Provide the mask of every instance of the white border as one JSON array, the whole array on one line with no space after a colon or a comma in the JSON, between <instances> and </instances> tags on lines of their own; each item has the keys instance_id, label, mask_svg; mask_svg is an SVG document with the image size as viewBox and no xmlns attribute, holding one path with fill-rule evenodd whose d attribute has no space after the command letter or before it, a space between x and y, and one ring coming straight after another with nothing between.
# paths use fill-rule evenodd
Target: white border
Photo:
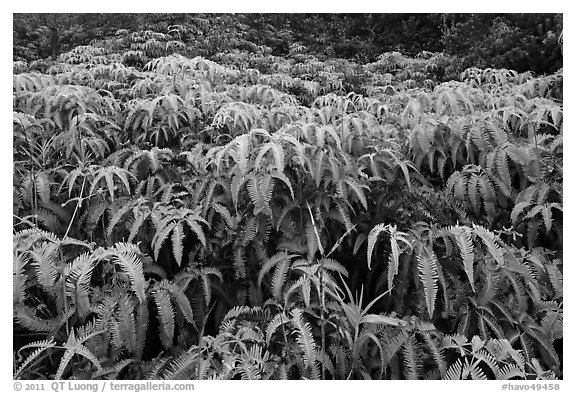
<instances>
[{"instance_id":1,"label":"white border","mask_svg":"<svg viewBox=\"0 0 576 393\"><path fill-rule=\"evenodd\" d=\"M562 391L574 391L576 376L571 348L575 348L571 329L574 325L574 292L571 281L575 271L571 241L575 233L570 224L576 223L575 208L571 201L576 201L574 186L575 163L576 157L571 155L571 149L575 147L574 94L575 89L574 74L574 16L568 9L567 2L524 1L520 2L485 0L473 4L448 2L432 2L420 1L402 2L381 0L377 1L329 1L291 0L282 3L278 1L199 1L148 3L111 0L85 1L48 1L26 0L8 5L9 11L0 13L1 41L4 57L1 63L0 75L3 82L1 100L3 130L0 134L0 184L4 185L0 213L1 230L0 237L2 256L0 277L4 278L0 300L2 315L2 338L8 346L12 346L12 256L10 251L12 234L12 192L8 185L12 184L12 116L10 112L12 96L12 13L51 12L260 12L268 13L295 12L431 12L511 12L564 13L564 106L568 109L564 112L565 132L564 197L565 247L564 256L565 301L564 334L564 381L559 381ZM238 382L233 385L229 382L215 382L197 381L195 391L208 391L229 389L243 391L268 391L280 388L282 392L294 389L396 389L413 388L430 392L437 391L482 392L501 391L502 381L473 382L469 381L383 381L312 381ZM12 369L12 351L6 348L0 357L0 386L13 392Z\"/></svg>"}]
</instances>

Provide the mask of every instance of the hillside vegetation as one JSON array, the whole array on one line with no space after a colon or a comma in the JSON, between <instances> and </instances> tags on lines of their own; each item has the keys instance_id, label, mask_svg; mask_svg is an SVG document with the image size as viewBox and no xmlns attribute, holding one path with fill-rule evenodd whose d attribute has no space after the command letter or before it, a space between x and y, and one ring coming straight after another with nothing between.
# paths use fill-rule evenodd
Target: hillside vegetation
<instances>
[{"instance_id":1,"label":"hillside vegetation","mask_svg":"<svg viewBox=\"0 0 576 393\"><path fill-rule=\"evenodd\" d=\"M202 57L184 41L191 32L188 25L168 25L165 30L123 30L39 62L15 61L13 78L14 378L37 379L562 379L563 296L562 227L563 134L562 69L546 76L500 68L465 68L455 56L424 51L412 57L389 51L365 62L312 56L305 46L293 43L281 57L263 47L229 50Z\"/></svg>"}]
</instances>

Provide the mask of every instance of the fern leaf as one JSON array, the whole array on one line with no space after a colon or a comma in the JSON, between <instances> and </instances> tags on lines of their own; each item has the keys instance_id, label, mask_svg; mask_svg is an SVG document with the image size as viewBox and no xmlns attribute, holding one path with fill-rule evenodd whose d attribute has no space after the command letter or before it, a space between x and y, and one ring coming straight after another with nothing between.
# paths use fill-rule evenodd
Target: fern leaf
<instances>
[{"instance_id":1,"label":"fern leaf","mask_svg":"<svg viewBox=\"0 0 576 393\"><path fill-rule=\"evenodd\" d=\"M393 280L395 276L398 272L400 251L397 239L395 235L395 227L391 227L390 232L391 232L390 241L391 248L391 252L388 259L388 288L391 289L393 285Z\"/></svg>"},{"instance_id":2,"label":"fern leaf","mask_svg":"<svg viewBox=\"0 0 576 393\"><path fill-rule=\"evenodd\" d=\"M309 323L304 320L301 310L295 309L291 311L292 317L292 322L296 328L297 342L301 351L303 352L303 357L305 366L312 370L317 369L316 360L316 347L312 333L312 329Z\"/></svg>"},{"instance_id":3,"label":"fern leaf","mask_svg":"<svg viewBox=\"0 0 576 393\"><path fill-rule=\"evenodd\" d=\"M290 259L284 259L277 264L273 276L271 281L272 293L275 299L281 299L282 290L286 281L286 279L290 266Z\"/></svg>"},{"instance_id":4,"label":"fern leaf","mask_svg":"<svg viewBox=\"0 0 576 393\"><path fill-rule=\"evenodd\" d=\"M466 359L464 368L463 375L470 375L473 381L474 380L486 380L487 378L484 372L481 368L478 367L476 363L469 364L468 359Z\"/></svg>"},{"instance_id":5,"label":"fern leaf","mask_svg":"<svg viewBox=\"0 0 576 393\"><path fill-rule=\"evenodd\" d=\"M90 308L90 302L89 295L92 289L90 283L92 276L92 274L99 260L89 253L84 253L77 257L66 269L65 275L66 277L66 284L68 295L75 299L75 304L79 314L82 319L88 315Z\"/></svg>"},{"instance_id":6,"label":"fern leaf","mask_svg":"<svg viewBox=\"0 0 576 393\"><path fill-rule=\"evenodd\" d=\"M237 209L239 197L239 194L242 187L247 180L246 176L242 174L238 173L234 173L232 176L230 187L233 204L235 209Z\"/></svg>"},{"instance_id":7,"label":"fern leaf","mask_svg":"<svg viewBox=\"0 0 576 393\"><path fill-rule=\"evenodd\" d=\"M115 363L113 366L104 368L102 371L94 373L92 376L95 379L100 379L104 377L108 377L105 379L118 379L118 375L131 363L132 363L132 359L124 359Z\"/></svg>"},{"instance_id":8,"label":"fern leaf","mask_svg":"<svg viewBox=\"0 0 576 393\"><path fill-rule=\"evenodd\" d=\"M92 362L97 368L100 372L103 369L100 363L94 354L87 348L83 345L81 340L77 340L74 330L72 330L69 335L67 341L64 346L65 352L60 362L58 369L56 373L55 378L61 380L65 371L73 356L77 354L82 356L86 358Z\"/></svg>"},{"instance_id":9,"label":"fern leaf","mask_svg":"<svg viewBox=\"0 0 576 393\"><path fill-rule=\"evenodd\" d=\"M262 265L259 272L258 279L257 283L258 287L261 287L264 276L275 266L282 261L286 259L291 259L297 255L289 254L286 252L281 251L266 260Z\"/></svg>"},{"instance_id":10,"label":"fern leaf","mask_svg":"<svg viewBox=\"0 0 576 393\"><path fill-rule=\"evenodd\" d=\"M530 202L519 202L517 203L516 203L511 213L511 218L512 224L517 225L518 223L519 215L529 206L533 204Z\"/></svg>"},{"instance_id":11,"label":"fern leaf","mask_svg":"<svg viewBox=\"0 0 576 393\"><path fill-rule=\"evenodd\" d=\"M554 346L551 342L551 338L547 337L544 333L537 329L528 328L524 331L539 345L542 352L549 356L549 357L552 362L551 367L559 367L561 363L560 362L559 358Z\"/></svg>"},{"instance_id":12,"label":"fern leaf","mask_svg":"<svg viewBox=\"0 0 576 393\"><path fill-rule=\"evenodd\" d=\"M114 319L111 320L112 330L113 344L119 350L123 345L131 352L135 350L137 346L136 343L136 325L134 307L134 302L130 299L128 294L124 294L118 301L117 305L117 309L114 315Z\"/></svg>"},{"instance_id":13,"label":"fern leaf","mask_svg":"<svg viewBox=\"0 0 576 393\"><path fill-rule=\"evenodd\" d=\"M347 178L343 180L356 195L360 201L364 209L368 210L368 206L365 194L363 190L363 188L369 188L366 186L361 185L354 180Z\"/></svg>"},{"instance_id":14,"label":"fern leaf","mask_svg":"<svg viewBox=\"0 0 576 393\"><path fill-rule=\"evenodd\" d=\"M498 322L492 315L485 313L484 313L480 315L479 323L481 329L485 327L484 326L486 323L496 335L496 336L501 339L506 337L505 336L504 330Z\"/></svg>"},{"instance_id":15,"label":"fern leaf","mask_svg":"<svg viewBox=\"0 0 576 393\"><path fill-rule=\"evenodd\" d=\"M479 191L478 187L480 182L479 175L474 174L469 177L467 185L467 196L470 203L473 209L476 214L480 214L480 209L481 205L480 204Z\"/></svg>"},{"instance_id":16,"label":"fern leaf","mask_svg":"<svg viewBox=\"0 0 576 393\"><path fill-rule=\"evenodd\" d=\"M545 203L542 207L541 213L545 226L547 232L550 232L552 229L553 220L552 215L552 205L557 205L555 204Z\"/></svg>"},{"instance_id":17,"label":"fern leaf","mask_svg":"<svg viewBox=\"0 0 576 393\"><path fill-rule=\"evenodd\" d=\"M308 258L314 259L320 245L318 241L316 234L316 230L313 222L307 222L305 229L306 243L308 251Z\"/></svg>"},{"instance_id":18,"label":"fern leaf","mask_svg":"<svg viewBox=\"0 0 576 393\"><path fill-rule=\"evenodd\" d=\"M154 255L156 260L158 260L161 248L163 244L166 240L171 232L178 223L176 222L169 222L166 226L162 227L156 232L155 237L152 241L152 247L154 251Z\"/></svg>"},{"instance_id":19,"label":"fern leaf","mask_svg":"<svg viewBox=\"0 0 576 393\"><path fill-rule=\"evenodd\" d=\"M272 337L278 328L282 325L290 321L290 320L287 315L283 313L280 313L275 315L273 319L269 322L266 328L266 341L267 345L270 345L272 338Z\"/></svg>"},{"instance_id":20,"label":"fern leaf","mask_svg":"<svg viewBox=\"0 0 576 393\"><path fill-rule=\"evenodd\" d=\"M15 248L14 252L13 263L13 303L14 307L20 304L26 299L27 295L27 290L26 284L27 276L25 273L26 264L30 261L27 255L23 253L17 252Z\"/></svg>"},{"instance_id":21,"label":"fern leaf","mask_svg":"<svg viewBox=\"0 0 576 393\"><path fill-rule=\"evenodd\" d=\"M425 341L432 354L437 366L438 366L438 370L440 374L440 378L442 378L446 375L447 371L446 357L443 350L437 342L431 335L429 332L424 332L423 335Z\"/></svg>"},{"instance_id":22,"label":"fern leaf","mask_svg":"<svg viewBox=\"0 0 576 393\"><path fill-rule=\"evenodd\" d=\"M131 204L127 203L115 212L110 221L108 225L107 231L107 235L109 239L112 239L113 230L118 224L122 219L126 213L130 211L133 207Z\"/></svg>"},{"instance_id":23,"label":"fern leaf","mask_svg":"<svg viewBox=\"0 0 576 393\"><path fill-rule=\"evenodd\" d=\"M497 375L499 371L498 361L495 356L488 351L484 348L475 351L474 352L473 356L477 359L482 361L487 364L490 369L494 375ZM491 340L494 341L496 340Z\"/></svg>"},{"instance_id":24,"label":"fern leaf","mask_svg":"<svg viewBox=\"0 0 576 393\"><path fill-rule=\"evenodd\" d=\"M394 357L401 349L404 345L409 336L405 330L400 330L392 339L388 341L387 345L384 348L384 369L388 366Z\"/></svg>"},{"instance_id":25,"label":"fern leaf","mask_svg":"<svg viewBox=\"0 0 576 393\"><path fill-rule=\"evenodd\" d=\"M242 278L246 277L246 259L244 249L240 247L239 247L234 250L234 260L235 276L238 278Z\"/></svg>"},{"instance_id":26,"label":"fern leaf","mask_svg":"<svg viewBox=\"0 0 576 393\"><path fill-rule=\"evenodd\" d=\"M283 173L284 171L284 155L285 157L284 151L282 145L272 142L268 142L260 148L260 150L256 158L255 163L255 168L261 168L261 162L266 153L270 150L273 152L276 168L278 172Z\"/></svg>"},{"instance_id":27,"label":"fern leaf","mask_svg":"<svg viewBox=\"0 0 576 393\"><path fill-rule=\"evenodd\" d=\"M444 379L449 380L461 380L463 377L463 365L461 359L457 359L457 361L451 365L446 374L446 375Z\"/></svg>"},{"instance_id":28,"label":"fern leaf","mask_svg":"<svg viewBox=\"0 0 576 393\"><path fill-rule=\"evenodd\" d=\"M136 295L140 303L145 303L145 289L146 283L143 272L143 265L140 256L140 252L137 246L135 245L123 243L117 243L112 250L112 257L115 264L119 265L121 269L129 278L132 289Z\"/></svg>"},{"instance_id":29,"label":"fern leaf","mask_svg":"<svg viewBox=\"0 0 576 393\"><path fill-rule=\"evenodd\" d=\"M515 364L507 364L501 368L496 376L496 380L509 380L515 378L526 379L526 373L522 370Z\"/></svg>"},{"instance_id":30,"label":"fern leaf","mask_svg":"<svg viewBox=\"0 0 576 393\"><path fill-rule=\"evenodd\" d=\"M184 233L182 223L178 223L173 229L171 238L172 240L172 251L177 264L179 267L182 263L183 245Z\"/></svg>"},{"instance_id":31,"label":"fern leaf","mask_svg":"<svg viewBox=\"0 0 576 393\"><path fill-rule=\"evenodd\" d=\"M202 219L199 217L193 217L189 216L186 220L186 222L191 230L195 233L197 237L200 241L204 247L207 247L206 238L203 230L199 223L198 219ZM203 219L202 222L206 222Z\"/></svg>"},{"instance_id":32,"label":"fern leaf","mask_svg":"<svg viewBox=\"0 0 576 393\"><path fill-rule=\"evenodd\" d=\"M563 296L563 275L557 265L553 264L548 264L544 266L547 274L553 289L554 289L554 293L557 298Z\"/></svg>"},{"instance_id":33,"label":"fern leaf","mask_svg":"<svg viewBox=\"0 0 576 393\"><path fill-rule=\"evenodd\" d=\"M496 167L501 180L502 180L505 185L507 190L512 190L512 182L509 169L508 162L508 155L504 148L500 148L495 151L496 157Z\"/></svg>"},{"instance_id":34,"label":"fern leaf","mask_svg":"<svg viewBox=\"0 0 576 393\"><path fill-rule=\"evenodd\" d=\"M503 269L502 272L503 274L508 280L511 284L517 301L518 311L522 311L526 310L527 306L527 297L524 283L523 283L518 274L511 272L507 270Z\"/></svg>"},{"instance_id":35,"label":"fern leaf","mask_svg":"<svg viewBox=\"0 0 576 393\"><path fill-rule=\"evenodd\" d=\"M505 265L503 251L497 239L495 234L483 227L475 224L473 224L474 231L482 240L487 247L490 253L496 262L501 266Z\"/></svg>"},{"instance_id":36,"label":"fern leaf","mask_svg":"<svg viewBox=\"0 0 576 393\"><path fill-rule=\"evenodd\" d=\"M403 363L405 367L405 375L408 380L418 380L420 372L420 367L418 361L418 355L416 352L416 341L414 335L410 335L404 343L403 348L402 346Z\"/></svg>"},{"instance_id":37,"label":"fern leaf","mask_svg":"<svg viewBox=\"0 0 576 393\"><path fill-rule=\"evenodd\" d=\"M475 291L474 280L474 252L472 239L471 232L468 228L462 227L453 227L449 230L455 237L459 248L464 267L466 273L473 291Z\"/></svg>"},{"instance_id":38,"label":"fern leaf","mask_svg":"<svg viewBox=\"0 0 576 393\"><path fill-rule=\"evenodd\" d=\"M58 278L58 271L55 258L58 250L58 244L47 244L40 246L35 245L32 250L29 251L29 255L33 258L32 266L34 266L36 273L36 278L39 284L50 294L53 290L53 286Z\"/></svg>"},{"instance_id":39,"label":"fern leaf","mask_svg":"<svg viewBox=\"0 0 576 393\"><path fill-rule=\"evenodd\" d=\"M236 144L234 152L235 152L235 160L242 174L246 175L248 171L248 158L251 144L248 133L240 136L236 137L235 142Z\"/></svg>"},{"instance_id":40,"label":"fern leaf","mask_svg":"<svg viewBox=\"0 0 576 393\"><path fill-rule=\"evenodd\" d=\"M177 380L190 379L190 376L185 372L189 372L189 370L197 365L199 354L192 352L187 352L183 354L172 360L168 366L166 366L165 371L162 376L162 379L169 380Z\"/></svg>"},{"instance_id":41,"label":"fern leaf","mask_svg":"<svg viewBox=\"0 0 576 393\"><path fill-rule=\"evenodd\" d=\"M28 355L24 361L20 364L18 368L14 374L13 379L19 379L23 371L41 354L45 351L55 346L57 344L52 339L48 340L37 341L23 346L18 350L18 354L23 350L30 348L38 348Z\"/></svg>"},{"instance_id":42,"label":"fern leaf","mask_svg":"<svg viewBox=\"0 0 576 393\"><path fill-rule=\"evenodd\" d=\"M90 361L90 362L96 366L97 370L101 372L102 371L102 367L100 362L96 356L85 346L83 345L78 345L75 350L75 353L84 357Z\"/></svg>"},{"instance_id":43,"label":"fern leaf","mask_svg":"<svg viewBox=\"0 0 576 393\"><path fill-rule=\"evenodd\" d=\"M272 171L270 174L271 177L276 178L283 182L287 186L290 191L291 197L293 201L295 197L292 185L288 177L282 172L276 171Z\"/></svg>"},{"instance_id":44,"label":"fern leaf","mask_svg":"<svg viewBox=\"0 0 576 393\"><path fill-rule=\"evenodd\" d=\"M159 287L165 289L169 293L184 316L189 323L194 324L193 311L189 299L184 292L178 285L174 284L167 280L160 281ZM206 302L209 304L209 301Z\"/></svg>"},{"instance_id":45,"label":"fern leaf","mask_svg":"<svg viewBox=\"0 0 576 393\"><path fill-rule=\"evenodd\" d=\"M153 294L154 302L155 302L160 320L160 338L163 346L167 349L171 348L173 346L174 332L174 312L170 298L167 292L163 289L158 289Z\"/></svg>"},{"instance_id":46,"label":"fern leaf","mask_svg":"<svg viewBox=\"0 0 576 393\"><path fill-rule=\"evenodd\" d=\"M212 201L212 206L224 219L229 228L230 228L234 229L236 225L236 221L235 221L227 207L219 203L213 202Z\"/></svg>"},{"instance_id":47,"label":"fern leaf","mask_svg":"<svg viewBox=\"0 0 576 393\"><path fill-rule=\"evenodd\" d=\"M436 264L437 264L437 259L433 251L426 250L425 254L422 252L417 255L418 265L418 269L420 273L420 279L423 285L428 313L431 319L433 318L438 282L438 276Z\"/></svg>"},{"instance_id":48,"label":"fern leaf","mask_svg":"<svg viewBox=\"0 0 576 393\"><path fill-rule=\"evenodd\" d=\"M368 268L371 269L371 263L372 255L377 239L380 234L381 233L388 230L389 226L382 223L381 223L372 228L368 236L368 249L367 254Z\"/></svg>"},{"instance_id":49,"label":"fern leaf","mask_svg":"<svg viewBox=\"0 0 576 393\"><path fill-rule=\"evenodd\" d=\"M71 307L64 313L55 318L49 319L44 319L37 317L34 310L20 303L14 311L14 315L18 323L24 328L34 332L40 332L53 333L59 330L64 324L76 311L75 307Z\"/></svg>"},{"instance_id":50,"label":"fern leaf","mask_svg":"<svg viewBox=\"0 0 576 393\"><path fill-rule=\"evenodd\" d=\"M163 358L161 359L157 359L153 360L153 364L147 372L145 376L146 381L147 380L156 380L160 379L159 374L160 372L169 361L173 359L170 358Z\"/></svg>"}]
</instances>

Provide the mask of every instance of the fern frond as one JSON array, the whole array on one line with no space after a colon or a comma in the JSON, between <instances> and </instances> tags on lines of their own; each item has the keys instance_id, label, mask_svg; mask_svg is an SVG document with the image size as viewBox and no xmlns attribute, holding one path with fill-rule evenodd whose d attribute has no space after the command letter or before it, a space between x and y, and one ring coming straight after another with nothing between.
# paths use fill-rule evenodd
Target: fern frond
<instances>
[{"instance_id":1,"label":"fern frond","mask_svg":"<svg viewBox=\"0 0 576 393\"><path fill-rule=\"evenodd\" d=\"M374 248L375 245L378 237L382 232L387 231L388 231L389 226L382 223L381 223L372 228L368 236L368 247L367 256L368 266L370 270L371 268L371 261Z\"/></svg>"},{"instance_id":2,"label":"fern frond","mask_svg":"<svg viewBox=\"0 0 576 393\"><path fill-rule=\"evenodd\" d=\"M176 222L169 222L166 226L160 227L155 234L154 238L152 240L152 246L155 255L155 259L158 260L161 248L163 244L166 240L171 232L178 223Z\"/></svg>"},{"instance_id":3,"label":"fern frond","mask_svg":"<svg viewBox=\"0 0 576 393\"><path fill-rule=\"evenodd\" d=\"M420 273L420 279L423 285L428 313L431 319L432 319L434 311L438 284L438 276L436 264L437 264L437 259L433 251L427 250L417 255L418 265L418 269Z\"/></svg>"},{"instance_id":4,"label":"fern frond","mask_svg":"<svg viewBox=\"0 0 576 393\"><path fill-rule=\"evenodd\" d=\"M186 319L189 323L194 324L193 311L189 299L181 288L177 285L167 280L162 280L157 286L162 289L167 291ZM203 275L204 278L208 275ZM209 304L209 301L206 302Z\"/></svg>"},{"instance_id":5,"label":"fern frond","mask_svg":"<svg viewBox=\"0 0 576 393\"><path fill-rule=\"evenodd\" d=\"M538 329L528 328L524 330L539 346L543 353L545 353L550 359L552 363L551 366L555 367L559 367L561 363L560 362L558 355L551 341L551 338L547 337L543 332Z\"/></svg>"},{"instance_id":6,"label":"fern frond","mask_svg":"<svg viewBox=\"0 0 576 393\"><path fill-rule=\"evenodd\" d=\"M443 349L437 341L429 332L423 332L422 335L426 344L430 350L438 368L439 373L441 379L445 376L447 372L447 368L446 359Z\"/></svg>"},{"instance_id":7,"label":"fern frond","mask_svg":"<svg viewBox=\"0 0 576 393\"><path fill-rule=\"evenodd\" d=\"M37 317L34 310L27 306L20 304L15 308L14 313L17 322L24 328L34 332L40 332L53 333L59 330L76 311L75 307L69 307L68 310L56 317L51 319L45 319Z\"/></svg>"},{"instance_id":8,"label":"fern frond","mask_svg":"<svg viewBox=\"0 0 576 393\"><path fill-rule=\"evenodd\" d=\"M282 290L286 281L287 276L290 268L290 259L284 259L277 264L273 275L271 281L272 295L273 293L274 298L280 300L282 294Z\"/></svg>"},{"instance_id":9,"label":"fern frond","mask_svg":"<svg viewBox=\"0 0 576 393\"><path fill-rule=\"evenodd\" d=\"M234 266L235 276L238 278L242 278L246 277L246 262L247 264L244 248L240 247L237 247L234 251Z\"/></svg>"},{"instance_id":10,"label":"fern frond","mask_svg":"<svg viewBox=\"0 0 576 393\"><path fill-rule=\"evenodd\" d=\"M284 313L283 312L275 315L273 319L269 322L266 328L266 345L270 345L272 338L272 337L278 328L282 325L290 321L289 317Z\"/></svg>"},{"instance_id":11,"label":"fern frond","mask_svg":"<svg viewBox=\"0 0 576 393\"><path fill-rule=\"evenodd\" d=\"M499 238L497 238L495 234L483 227L475 224L473 224L474 231L482 240L487 247L489 252L497 263L501 266L505 265L503 251L501 246L499 243L501 242Z\"/></svg>"},{"instance_id":12,"label":"fern frond","mask_svg":"<svg viewBox=\"0 0 576 393\"><path fill-rule=\"evenodd\" d=\"M14 307L22 303L26 298L28 293L26 284L27 276L25 272L25 268L29 261L29 257L24 253L18 252L14 248L13 265L13 303Z\"/></svg>"},{"instance_id":13,"label":"fern frond","mask_svg":"<svg viewBox=\"0 0 576 393\"><path fill-rule=\"evenodd\" d=\"M133 207L130 203L126 203L126 204L116 211L110 220L107 229L107 234L108 238L112 238L113 231L116 226L122 221L122 219Z\"/></svg>"},{"instance_id":14,"label":"fern frond","mask_svg":"<svg viewBox=\"0 0 576 393\"><path fill-rule=\"evenodd\" d=\"M118 375L131 363L132 363L132 359L124 359L115 363L113 366L104 368L100 371L93 374L93 379L99 379L103 377L108 377L105 379L118 379Z\"/></svg>"},{"instance_id":15,"label":"fern frond","mask_svg":"<svg viewBox=\"0 0 576 393\"><path fill-rule=\"evenodd\" d=\"M312 329L309 323L304 320L301 310L295 309L291 311L292 317L291 321L297 329L295 333L297 336L296 340L303 355L305 366L312 370L317 369L316 358L316 345L313 338Z\"/></svg>"},{"instance_id":16,"label":"fern frond","mask_svg":"<svg viewBox=\"0 0 576 393\"><path fill-rule=\"evenodd\" d=\"M463 377L463 366L462 361L461 359L457 359L457 361L450 366L444 378L444 379L449 380L461 380Z\"/></svg>"},{"instance_id":17,"label":"fern frond","mask_svg":"<svg viewBox=\"0 0 576 393\"><path fill-rule=\"evenodd\" d=\"M414 335L410 335L406 340L402 348L403 362L405 369L405 374L407 379L412 380L418 380L420 373L420 366L418 360L418 355L416 352L416 340Z\"/></svg>"},{"instance_id":18,"label":"fern frond","mask_svg":"<svg viewBox=\"0 0 576 393\"><path fill-rule=\"evenodd\" d=\"M205 248L207 245L206 238L204 232L204 231L201 226L200 223L205 223L207 226L208 224L205 220L198 216L194 215L189 215L186 219L186 221L185 221L190 229L195 233L198 239L202 244Z\"/></svg>"},{"instance_id":19,"label":"fern frond","mask_svg":"<svg viewBox=\"0 0 576 393\"><path fill-rule=\"evenodd\" d=\"M177 264L179 267L182 263L183 245L184 233L182 223L179 223L173 227L171 239L172 241L172 251Z\"/></svg>"},{"instance_id":20,"label":"fern frond","mask_svg":"<svg viewBox=\"0 0 576 393\"><path fill-rule=\"evenodd\" d=\"M90 253L83 253L72 261L66 268L65 272L66 280L67 295L71 296L75 301L78 312L81 318L85 318L89 312L90 306L90 300L89 295L92 289L90 283L94 269L99 261L95 256Z\"/></svg>"},{"instance_id":21,"label":"fern frond","mask_svg":"<svg viewBox=\"0 0 576 393\"><path fill-rule=\"evenodd\" d=\"M156 380L160 379L159 375L161 371L167 363L171 360L173 359L166 357L166 358L158 359L153 360L153 364L147 372L145 376L146 381L147 380Z\"/></svg>"},{"instance_id":22,"label":"fern frond","mask_svg":"<svg viewBox=\"0 0 576 393\"><path fill-rule=\"evenodd\" d=\"M56 373L55 378L61 380L66 369L75 354L80 355L86 358L95 365L98 371L102 371L102 367L99 361L95 355L86 347L82 343L87 339L77 339L74 330L72 330L69 335L67 341L64 346L65 352L60 362L58 369ZM104 333L102 332L96 332L91 335L97 334Z\"/></svg>"},{"instance_id":23,"label":"fern frond","mask_svg":"<svg viewBox=\"0 0 576 393\"><path fill-rule=\"evenodd\" d=\"M48 340L37 341L23 346L18 350L18 353L26 349L31 348L38 348L28 355L25 360L21 363L16 371L13 376L13 379L19 379L23 371L41 354L48 349L53 348L56 344L53 339Z\"/></svg>"},{"instance_id":24,"label":"fern frond","mask_svg":"<svg viewBox=\"0 0 576 393\"><path fill-rule=\"evenodd\" d=\"M400 330L392 339L388 341L387 345L384 348L385 352L384 353L384 369L388 366L393 358L404 345L409 336L405 330Z\"/></svg>"},{"instance_id":25,"label":"fern frond","mask_svg":"<svg viewBox=\"0 0 576 393\"><path fill-rule=\"evenodd\" d=\"M154 291L152 295L157 308L161 323L160 324L160 338L163 346L167 349L171 348L173 344L174 334L174 318L175 316L170 297L166 290L160 288Z\"/></svg>"},{"instance_id":26,"label":"fern frond","mask_svg":"<svg viewBox=\"0 0 576 393\"><path fill-rule=\"evenodd\" d=\"M112 255L112 259L115 264L119 265L121 269L129 278L131 287L138 299L140 303L145 303L145 289L146 283L143 272L143 265L139 248L136 245L124 243L116 243L113 249L111 249Z\"/></svg>"},{"instance_id":27,"label":"fern frond","mask_svg":"<svg viewBox=\"0 0 576 393\"><path fill-rule=\"evenodd\" d=\"M507 364L501 368L496 376L496 380L509 380L515 378L526 379L526 373L515 364Z\"/></svg>"},{"instance_id":28,"label":"fern frond","mask_svg":"<svg viewBox=\"0 0 576 393\"><path fill-rule=\"evenodd\" d=\"M185 373L190 372L190 368L192 368L196 366L199 359L199 353L191 352L187 352L170 361L170 362L166 367L162 375L162 379L167 380L176 380L189 379L189 375Z\"/></svg>"},{"instance_id":29,"label":"fern frond","mask_svg":"<svg viewBox=\"0 0 576 393\"><path fill-rule=\"evenodd\" d=\"M551 284L554 291L555 297L559 297L563 296L563 275L557 265L553 264L546 264L545 267L548 278Z\"/></svg>"},{"instance_id":30,"label":"fern frond","mask_svg":"<svg viewBox=\"0 0 576 393\"><path fill-rule=\"evenodd\" d=\"M474 380L486 380L487 378L483 370L475 363L469 364L468 358L467 360L466 358L465 362L463 374L465 376L470 375L471 379Z\"/></svg>"}]
</instances>

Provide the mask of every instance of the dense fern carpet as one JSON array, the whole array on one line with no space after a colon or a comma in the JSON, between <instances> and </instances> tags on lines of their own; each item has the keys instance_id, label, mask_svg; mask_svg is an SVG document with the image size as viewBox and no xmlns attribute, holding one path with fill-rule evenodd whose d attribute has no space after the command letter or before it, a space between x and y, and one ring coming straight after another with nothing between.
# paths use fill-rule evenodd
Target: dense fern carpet
<instances>
[{"instance_id":1,"label":"dense fern carpet","mask_svg":"<svg viewBox=\"0 0 576 393\"><path fill-rule=\"evenodd\" d=\"M365 51L341 59L347 52L332 41L329 24L357 26L344 35L349 41L357 29L371 51L384 44L360 28L353 16L294 16L284 29L282 16L259 16L262 39L253 25L234 25L246 20L242 15L116 16L97 34L75 24L83 16L24 15L37 30L16 29L13 93L13 285L14 379L144 379L563 379L563 70L548 62L546 71L502 67L500 56L478 44L494 57L480 61L469 54L449 52L467 26L485 26L491 37L528 34L520 17L441 16L398 17L398 23L417 19L446 46L410 55L387 49L370 59ZM542 48L561 57L562 39L555 16L541 23ZM314 39L304 33L310 21L317 21L326 53L315 53ZM57 43L41 58L41 31L51 31ZM109 30L119 19L135 17L144 27ZM364 15L369 30L383 29L380 18ZM76 26L76 36L57 32L62 26ZM159 389L161 382L142 382L142 389ZM71 47L85 35L91 40Z\"/></svg>"}]
</instances>

